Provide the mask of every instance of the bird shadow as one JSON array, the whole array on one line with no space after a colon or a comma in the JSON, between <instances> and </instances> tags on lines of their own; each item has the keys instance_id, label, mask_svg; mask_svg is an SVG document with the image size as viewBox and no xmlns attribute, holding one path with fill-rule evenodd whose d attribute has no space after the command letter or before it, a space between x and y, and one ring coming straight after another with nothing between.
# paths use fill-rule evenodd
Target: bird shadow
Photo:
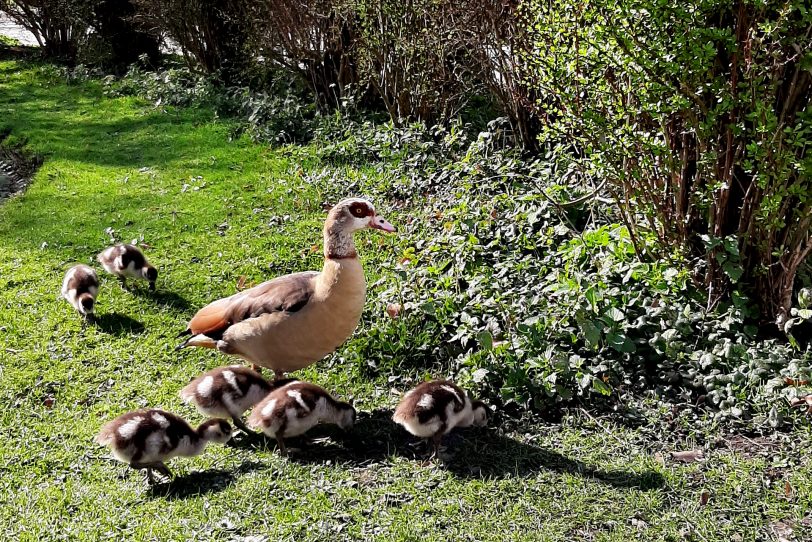
<instances>
[{"instance_id":1,"label":"bird shadow","mask_svg":"<svg viewBox=\"0 0 812 542\"><path fill-rule=\"evenodd\" d=\"M286 438L285 443L289 451L288 460L307 464L326 463L356 465L363 465L382 460L397 453L398 447L406 444L396 440L403 437L397 433L399 428L391 422L391 411L378 410L371 412L358 412L355 426L346 432L333 425L320 425L313 428L303 436ZM228 443L234 447L248 449L278 449L277 441L261 433L245 435Z\"/></svg>"},{"instance_id":2,"label":"bird shadow","mask_svg":"<svg viewBox=\"0 0 812 542\"><path fill-rule=\"evenodd\" d=\"M234 470L216 469L192 472L175 477L168 481L152 485L149 489L149 496L170 499L180 499L223 491L234 483L238 475L258 470L264 470L269 467L262 463L251 461L242 464Z\"/></svg>"},{"instance_id":3,"label":"bird shadow","mask_svg":"<svg viewBox=\"0 0 812 542\"><path fill-rule=\"evenodd\" d=\"M546 448L522 442L484 428L472 428L450 434L448 439L450 456L443 463L444 467L457 477L483 479L513 477L528 477L545 470L575 475L596 480L615 487L630 488L647 491L664 487L665 480L661 473L650 469L637 470L613 469L605 469Z\"/></svg>"},{"instance_id":4,"label":"bird shadow","mask_svg":"<svg viewBox=\"0 0 812 542\"><path fill-rule=\"evenodd\" d=\"M457 477L467 479L501 479L511 477L531 477L542 471L566 473L596 480L615 487L630 488L646 491L662 487L666 481L659 472L652 470L605 469L546 448L523 442L498 433L492 428L470 428L453 431L443 439L444 451L434 462ZM337 465L365 466L397 456L424 462L428 457L429 446L422 440L412 436L391 420L392 410L377 410L369 413L359 412L355 428L345 433L332 426L319 426L308 433L309 443L302 439L285 439L289 448L298 447L297 451L289 455L289 460L301 463L331 463ZM254 445L265 446L276 441L263 439L254 439Z\"/></svg>"},{"instance_id":5,"label":"bird shadow","mask_svg":"<svg viewBox=\"0 0 812 542\"><path fill-rule=\"evenodd\" d=\"M144 324L126 315L114 312L95 315L92 320L87 321L89 324L94 326L104 333L115 335L138 333L142 332L145 328Z\"/></svg>"},{"instance_id":6,"label":"bird shadow","mask_svg":"<svg viewBox=\"0 0 812 542\"><path fill-rule=\"evenodd\" d=\"M133 294L154 304L166 308L175 309L179 311L187 311L191 309L191 305L186 298L175 292L158 289L154 291L144 287L140 286L138 287L131 287L129 291Z\"/></svg>"}]
</instances>

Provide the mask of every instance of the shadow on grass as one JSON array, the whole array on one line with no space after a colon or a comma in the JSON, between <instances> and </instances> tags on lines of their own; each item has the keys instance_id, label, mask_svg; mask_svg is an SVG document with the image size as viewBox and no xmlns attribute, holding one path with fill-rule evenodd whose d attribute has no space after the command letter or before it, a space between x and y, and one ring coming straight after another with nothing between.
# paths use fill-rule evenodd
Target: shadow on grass
<instances>
[{"instance_id":1,"label":"shadow on grass","mask_svg":"<svg viewBox=\"0 0 812 542\"><path fill-rule=\"evenodd\" d=\"M497 434L486 428L476 428L453 433L445 440L449 445L448 451L453 455L445 464L446 468L457 476L463 478L482 478L527 477L544 470L570 474L592 479L617 487L626 488L634 488L644 491L661 488L665 482L663 476L658 472L648 469L637 472L617 469L607 470L541 447L520 442L514 439Z\"/></svg>"},{"instance_id":2,"label":"shadow on grass","mask_svg":"<svg viewBox=\"0 0 812 542\"><path fill-rule=\"evenodd\" d=\"M497 434L492 428L473 428L454 431L444 438L443 468L461 478L476 479L498 479L510 477L531 477L542 471L551 471L571 474L597 480L616 487L638 489L644 491L660 488L665 484L662 474L652 470L638 472L603 469L553 451ZM391 421L392 410L377 410L372 412L359 412L356 426L347 434L332 426L318 426L302 438L286 439L287 447L299 449L288 456L290 461L311 464L330 462L335 465L367 466L393 456L399 456L420 461L425 460L427 448L421 440L410 435ZM275 440L260 436L235 442L234 446L250 448L274 448Z\"/></svg>"},{"instance_id":3,"label":"shadow on grass","mask_svg":"<svg viewBox=\"0 0 812 542\"><path fill-rule=\"evenodd\" d=\"M258 462L248 462L242 464L234 470L215 469L193 472L174 478L168 482L156 484L150 487L149 496L171 499L182 499L195 496L223 491L231 485L239 475L258 470L270 468L266 465Z\"/></svg>"},{"instance_id":4,"label":"shadow on grass","mask_svg":"<svg viewBox=\"0 0 812 542\"><path fill-rule=\"evenodd\" d=\"M407 445L405 440L391 420L391 411L378 410L371 412L359 412L354 429L344 432L334 425L319 425L300 437L285 438L285 443L290 452L288 459L295 462L313 464L330 462L334 464L355 465L365 465L383 460L391 455L399 455L399 450ZM277 449L276 440L261 434L251 436L243 436L230 442L232 446L247 449Z\"/></svg>"},{"instance_id":5,"label":"shadow on grass","mask_svg":"<svg viewBox=\"0 0 812 542\"><path fill-rule=\"evenodd\" d=\"M146 287L140 284L136 287L130 286L129 291L136 296L161 307L175 309L179 311L189 311L191 308L189 301L181 295L171 291L161 290L160 287L155 291L151 291Z\"/></svg>"},{"instance_id":6,"label":"shadow on grass","mask_svg":"<svg viewBox=\"0 0 812 542\"><path fill-rule=\"evenodd\" d=\"M118 335L144 332L145 327L143 323L128 316L118 313L109 313L97 314L90 323L106 334Z\"/></svg>"}]
</instances>

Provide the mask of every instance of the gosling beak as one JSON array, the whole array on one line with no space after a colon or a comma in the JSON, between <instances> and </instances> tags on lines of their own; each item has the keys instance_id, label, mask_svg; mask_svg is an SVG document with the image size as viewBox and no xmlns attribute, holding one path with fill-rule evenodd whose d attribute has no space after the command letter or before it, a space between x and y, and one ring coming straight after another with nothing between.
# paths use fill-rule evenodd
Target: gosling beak
<instances>
[{"instance_id":1,"label":"gosling beak","mask_svg":"<svg viewBox=\"0 0 812 542\"><path fill-rule=\"evenodd\" d=\"M368 226L369 228L378 229L383 231L392 233L397 231L395 227L385 219L378 215L374 215L370 221Z\"/></svg>"},{"instance_id":2,"label":"gosling beak","mask_svg":"<svg viewBox=\"0 0 812 542\"><path fill-rule=\"evenodd\" d=\"M151 291L155 291L156 287L156 286L155 282L150 282L149 284L149 288Z\"/></svg>"}]
</instances>

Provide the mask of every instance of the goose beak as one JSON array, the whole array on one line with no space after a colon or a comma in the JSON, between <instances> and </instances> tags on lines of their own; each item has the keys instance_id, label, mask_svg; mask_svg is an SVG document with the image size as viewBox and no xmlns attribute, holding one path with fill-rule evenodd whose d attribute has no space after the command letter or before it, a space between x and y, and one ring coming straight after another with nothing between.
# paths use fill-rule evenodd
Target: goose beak
<instances>
[{"instance_id":1,"label":"goose beak","mask_svg":"<svg viewBox=\"0 0 812 542\"><path fill-rule=\"evenodd\" d=\"M369 228L378 229L387 232L391 233L397 231L395 227L385 219L378 215L374 215L370 221L368 226Z\"/></svg>"}]
</instances>

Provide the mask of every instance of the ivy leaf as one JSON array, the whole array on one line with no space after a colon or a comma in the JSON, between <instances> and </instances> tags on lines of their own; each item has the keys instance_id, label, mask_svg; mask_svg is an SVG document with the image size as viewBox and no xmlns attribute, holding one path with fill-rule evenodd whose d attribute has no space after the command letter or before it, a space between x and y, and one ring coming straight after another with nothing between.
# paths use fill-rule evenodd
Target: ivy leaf
<instances>
[{"instance_id":1,"label":"ivy leaf","mask_svg":"<svg viewBox=\"0 0 812 542\"><path fill-rule=\"evenodd\" d=\"M581 330L587 344L591 348L597 348L599 345L601 334L601 329L591 321L585 320L580 323Z\"/></svg>"},{"instance_id":2,"label":"ivy leaf","mask_svg":"<svg viewBox=\"0 0 812 542\"><path fill-rule=\"evenodd\" d=\"M476 383L480 383L486 378L490 371L484 368L480 368L473 372L472 376L472 380Z\"/></svg>"},{"instance_id":3,"label":"ivy leaf","mask_svg":"<svg viewBox=\"0 0 812 542\"><path fill-rule=\"evenodd\" d=\"M743 274L743 270L741 266L735 264L727 260L722 266L724 273L730 278L732 282L736 283L740 279Z\"/></svg>"},{"instance_id":4,"label":"ivy leaf","mask_svg":"<svg viewBox=\"0 0 812 542\"><path fill-rule=\"evenodd\" d=\"M491 350L493 345L493 336L488 330L484 330L476 334L477 339L479 342L483 350Z\"/></svg>"},{"instance_id":5,"label":"ivy leaf","mask_svg":"<svg viewBox=\"0 0 812 542\"><path fill-rule=\"evenodd\" d=\"M620 310L615 307L611 307L606 311L605 315L609 317L612 321L617 322L622 322L625 318L625 314Z\"/></svg>"},{"instance_id":6,"label":"ivy leaf","mask_svg":"<svg viewBox=\"0 0 812 542\"><path fill-rule=\"evenodd\" d=\"M608 333L607 340L608 344L616 351L622 353L632 353L636 351L636 347L632 340L628 338L625 334L617 332Z\"/></svg>"},{"instance_id":7,"label":"ivy leaf","mask_svg":"<svg viewBox=\"0 0 812 542\"><path fill-rule=\"evenodd\" d=\"M604 381L597 377L593 377L592 382L592 389L602 395L607 396L611 394L611 389Z\"/></svg>"}]
</instances>

